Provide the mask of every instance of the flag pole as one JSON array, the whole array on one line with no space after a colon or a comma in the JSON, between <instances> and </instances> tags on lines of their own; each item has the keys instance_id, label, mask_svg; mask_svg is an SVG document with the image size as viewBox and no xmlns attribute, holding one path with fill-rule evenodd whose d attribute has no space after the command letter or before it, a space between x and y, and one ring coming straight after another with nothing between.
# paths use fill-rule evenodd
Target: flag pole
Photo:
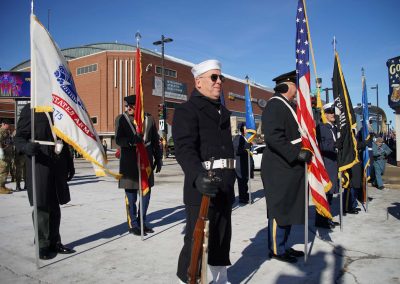
<instances>
[{"instance_id":1,"label":"flag pole","mask_svg":"<svg viewBox=\"0 0 400 284\"><path fill-rule=\"evenodd\" d=\"M143 196L141 180L141 168L140 157L140 153L141 152L137 151L137 160L138 172L139 192L139 201L140 219L141 239L143 242L144 240L144 232L143 213ZM139 48L140 34L136 33L137 49ZM140 58L136 58L136 63L141 59ZM140 79L139 82L135 82L136 84L140 84ZM142 94L137 94L135 95L139 96ZM137 108L134 110L137 111Z\"/></svg>"},{"instance_id":2,"label":"flag pole","mask_svg":"<svg viewBox=\"0 0 400 284\"><path fill-rule=\"evenodd\" d=\"M249 199L251 205L253 202L252 198L251 181L251 164L250 166L251 159L250 154L251 156L250 150L246 151L248 152L248 183Z\"/></svg>"},{"instance_id":3,"label":"flag pole","mask_svg":"<svg viewBox=\"0 0 400 284\"><path fill-rule=\"evenodd\" d=\"M311 56L312 58L314 72L315 80L317 80L318 76L317 74L316 63L315 59L314 54L312 43L310 30L307 13L306 10L306 5L305 0L303 0L304 12L304 13L306 20L306 25L308 34L308 38ZM327 122L323 108L320 94L320 88L317 88L317 108L319 108L320 109L321 117L323 123L327 123Z\"/></svg>"},{"instance_id":4,"label":"flag pole","mask_svg":"<svg viewBox=\"0 0 400 284\"><path fill-rule=\"evenodd\" d=\"M339 186L340 204L340 216L339 214L340 220L340 230L342 233L343 229L343 195L342 178L342 172L340 172L339 177Z\"/></svg>"},{"instance_id":5,"label":"flag pole","mask_svg":"<svg viewBox=\"0 0 400 284\"><path fill-rule=\"evenodd\" d=\"M304 260L305 264L307 262L308 254L308 211L309 201L308 182L308 166L306 162L305 165L305 209L305 219L304 238Z\"/></svg>"},{"instance_id":6,"label":"flag pole","mask_svg":"<svg viewBox=\"0 0 400 284\"><path fill-rule=\"evenodd\" d=\"M32 157L32 187L33 209L33 216L35 236L35 260L37 269L40 269L39 256L39 244L38 223L37 193L36 182L36 170L35 166L36 160L34 154ZM35 129L34 116L35 110L33 104L36 98L36 65L35 58L33 55L33 50L32 27L32 21L34 6L34 1L32 0L31 3L31 17L30 21L31 29L30 39L31 47L30 45L31 57L31 68L33 76L33 85L31 89L31 106L30 104L31 110L31 142L33 142L35 138Z\"/></svg>"}]
</instances>

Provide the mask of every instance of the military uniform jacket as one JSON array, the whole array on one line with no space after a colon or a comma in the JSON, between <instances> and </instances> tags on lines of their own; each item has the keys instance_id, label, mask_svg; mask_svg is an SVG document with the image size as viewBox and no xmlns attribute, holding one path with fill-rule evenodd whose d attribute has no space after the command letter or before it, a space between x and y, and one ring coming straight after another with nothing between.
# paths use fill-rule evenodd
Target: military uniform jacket
<instances>
[{"instance_id":1,"label":"military uniform jacket","mask_svg":"<svg viewBox=\"0 0 400 284\"><path fill-rule=\"evenodd\" d=\"M233 142L233 147L234 145L236 163L235 167L236 175L240 178L244 179L248 179L249 177L249 171L248 167L249 155L247 150L250 150L251 146L251 143L247 142L247 141L244 137L244 136L239 134L234 137ZM250 165L254 167L252 164L252 157L250 157ZM252 173L252 168L251 171Z\"/></svg>"},{"instance_id":2,"label":"military uniform jacket","mask_svg":"<svg viewBox=\"0 0 400 284\"><path fill-rule=\"evenodd\" d=\"M330 193L338 193L338 175L337 154L337 150L335 142L336 142L337 132L336 127L328 123L322 124L322 123L317 126L317 135L319 146L325 167L326 169L332 184L332 189L331 187Z\"/></svg>"},{"instance_id":3,"label":"military uniform jacket","mask_svg":"<svg viewBox=\"0 0 400 284\"><path fill-rule=\"evenodd\" d=\"M268 217L276 219L277 223L281 226L295 224L304 224L304 219L305 184L304 183L304 163L298 161L297 157L301 149L301 141L298 143L300 136L297 122L288 108L281 100L271 98L268 102L262 114L262 126L266 147L263 154L261 172L266 197ZM279 97L289 103L281 94L275 92L274 96Z\"/></svg>"},{"instance_id":4,"label":"military uniform jacket","mask_svg":"<svg viewBox=\"0 0 400 284\"><path fill-rule=\"evenodd\" d=\"M198 174L205 170L202 165L202 161L207 161L211 158L219 159L234 158L234 154L230 123L230 112L221 104L219 113L216 105L197 91L198 90L194 90L188 102L179 105L175 110L172 131L174 142L176 159L182 168L185 174L184 187L184 203L187 205L200 205L202 196L200 192L194 187L194 182ZM216 174L222 178L223 184L216 197L211 199L211 207L215 202L232 205L234 199L234 193L235 171L232 169L215 169Z\"/></svg>"},{"instance_id":5,"label":"military uniform jacket","mask_svg":"<svg viewBox=\"0 0 400 284\"><path fill-rule=\"evenodd\" d=\"M40 145L39 153L35 157L37 204L38 207L47 207L49 202L50 191L56 191L59 204L67 204L70 200L70 194L67 182L68 175L70 171L74 170L74 166L72 156L65 142L64 147L59 155L55 154L54 150L54 146L48 145ZM24 146L28 143L31 138L31 115L30 104L27 104L22 110L17 126L17 131L14 140L17 152L24 155ZM36 113L34 118L35 130L35 140L54 142L53 136L48 119L45 113ZM26 172L28 196L31 205L33 205L32 192L32 157L26 155Z\"/></svg>"},{"instance_id":6,"label":"military uniform jacket","mask_svg":"<svg viewBox=\"0 0 400 284\"><path fill-rule=\"evenodd\" d=\"M139 187L138 174L136 144L138 139L135 126L132 124L133 120L133 116L128 116L135 132L133 132L125 116L123 115L118 115L115 121L115 130L116 144L120 146L121 150L120 164L119 171L122 177L119 181L119 188L134 189L138 189ZM151 168L154 169L157 160L162 159L162 155L159 143L159 137L153 117L146 113L143 127L144 127L144 140ZM150 187L154 186L154 176L153 170L149 178L149 185Z\"/></svg>"}]
</instances>

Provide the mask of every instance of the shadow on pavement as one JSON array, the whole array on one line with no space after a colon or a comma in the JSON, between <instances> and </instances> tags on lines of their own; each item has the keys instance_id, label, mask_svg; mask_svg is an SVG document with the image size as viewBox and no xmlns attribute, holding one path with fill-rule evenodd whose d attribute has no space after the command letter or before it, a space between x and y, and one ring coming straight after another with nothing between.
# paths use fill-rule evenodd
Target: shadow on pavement
<instances>
[{"instance_id":1,"label":"shadow on pavement","mask_svg":"<svg viewBox=\"0 0 400 284\"><path fill-rule=\"evenodd\" d=\"M101 231L97 233L91 235L72 242L66 245L69 247L73 247L71 248L85 244L96 241L100 239L109 239L113 238L118 235L120 236L124 234L125 233L127 233L128 229L126 222L124 222L120 224Z\"/></svg>"},{"instance_id":2,"label":"shadow on pavement","mask_svg":"<svg viewBox=\"0 0 400 284\"><path fill-rule=\"evenodd\" d=\"M395 206L392 206L387 208L387 213L389 216L389 214L399 220L400 220L400 203L398 202L396 202L391 204Z\"/></svg>"}]
</instances>

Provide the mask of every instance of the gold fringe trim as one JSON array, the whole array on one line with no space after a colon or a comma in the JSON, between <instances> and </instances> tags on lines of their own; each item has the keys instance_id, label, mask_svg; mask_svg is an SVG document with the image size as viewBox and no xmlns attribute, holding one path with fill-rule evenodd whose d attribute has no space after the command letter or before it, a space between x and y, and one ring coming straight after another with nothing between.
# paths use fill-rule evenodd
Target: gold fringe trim
<instances>
[{"instance_id":1,"label":"gold fringe trim","mask_svg":"<svg viewBox=\"0 0 400 284\"><path fill-rule=\"evenodd\" d=\"M35 109L35 112L51 112L53 111L53 107L45 106L37 106L33 109Z\"/></svg>"},{"instance_id":2,"label":"gold fringe trim","mask_svg":"<svg viewBox=\"0 0 400 284\"><path fill-rule=\"evenodd\" d=\"M80 154L88 161L98 166L101 169L96 169L95 172L96 176L106 176L106 173L112 176L117 179L119 179L123 176L120 174L115 173L106 168L94 159L85 151L77 144L57 128L53 125L53 130L56 134L59 137L63 140L70 145ZM103 157L105 160L106 165L107 163L107 159L104 155Z\"/></svg>"}]
</instances>

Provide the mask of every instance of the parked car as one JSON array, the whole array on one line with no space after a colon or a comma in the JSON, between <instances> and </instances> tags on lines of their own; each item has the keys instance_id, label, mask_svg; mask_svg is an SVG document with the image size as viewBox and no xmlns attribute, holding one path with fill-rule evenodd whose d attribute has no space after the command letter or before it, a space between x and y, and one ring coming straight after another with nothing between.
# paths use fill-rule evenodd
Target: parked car
<instances>
[{"instance_id":1,"label":"parked car","mask_svg":"<svg viewBox=\"0 0 400 284\"><path fill-rule=\"evenodd\" d=\"M266 146L264 145L253 145L251 150L253 154L254 165L254 169L256 170L260 170L261 169L261 165L263 152Z\"/></svg>"}]
</instances>

